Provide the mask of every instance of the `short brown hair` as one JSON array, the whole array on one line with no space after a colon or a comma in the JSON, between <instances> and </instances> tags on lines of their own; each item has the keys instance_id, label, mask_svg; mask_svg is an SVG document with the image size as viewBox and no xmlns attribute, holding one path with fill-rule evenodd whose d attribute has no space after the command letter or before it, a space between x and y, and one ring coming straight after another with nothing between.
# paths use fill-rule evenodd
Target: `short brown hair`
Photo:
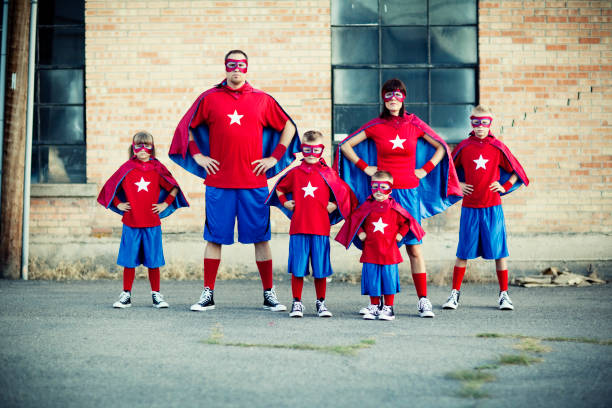
<instances>
[{"instance_id":1,"label":"short brown hair","mask_svg":"<svg viewBox=\"0 0 612 408\"><path fill-rule=\"evenodd\" d=\"M132 143L129 148L129 157L131 158L135 153L133 150L133 144L150 143L152 146L151 157L155 157L155 149L153 137L150 132L142 131L138 131L133 137Z\"/></svg>"},{"instance_id":2,"label":"short brown hair","mask_svg":"<svg viewBox=\"0 0 612 408\"><path fill-rule=\"evenodd\" d=\"M224 60L225 61L228 59L229 55L234 54L232 53L237 53L242 54L247 61L248 63L248 58L247 54L243 51L238 49L233 49L235 50L230 50L230 51L226 53Z\"/></svg>"},{"instance_id":3,"label":"short brown hair","mask_svg":"<svg viewBox=\"0 0 612 408\"><path fill-rule=\"evenodd\" d=\"M482 116L486 115L491 117L495 117L491 108L485 105L479 105L475 107L474 107L472 111L472 115L475 116Z\"/></svg>"},{"instance_id":4,"label":"short brown hair","mask_svg":"<svg viewBox=\"0 0 612 408\"><path fill-rule=\"evenodd\" d=\"M323 139L323 134L320 132L316 130L309 130L304 133L302 137L303 142L314 142Z\"/></svg>"},{"instance_id":5,"label":"short brown hair","mask_svg":"<svg viewBox=\"0 0 612 408\"><path fill-rule=\"evenodd\" d=\"M393 182L393 177L391 173L387 171L383 170L378 170L372 177L372 179L384 179L389 180L392 184Z\"/></svg>"}]
</instances>

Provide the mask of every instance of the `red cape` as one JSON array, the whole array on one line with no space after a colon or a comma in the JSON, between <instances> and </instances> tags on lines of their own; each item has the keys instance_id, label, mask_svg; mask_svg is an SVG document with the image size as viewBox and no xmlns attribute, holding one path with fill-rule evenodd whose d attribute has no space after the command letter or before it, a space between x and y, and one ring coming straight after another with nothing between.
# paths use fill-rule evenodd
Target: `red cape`
<instances>
[{"instance_id":1,"label":"red cape","mask_svg":"<svg viewBox=\"0 0 612 408\"><path fill-rule=\"evenodd\" d=\"M357 232L364 221L374 208L377 202L371 195L365 202L354 211L346 221L335 238L335 240L339 242L348 249L352 241L361 250L361 241L356 236ZM425 234L425 232L416 220L401 206L391 197L388 198L391 208L407 219L409 220L410 230L420 242Z\"/></svg>"},{"instance_id":2,"label":"red cape","mask_svg":"<svg viewBox=\"0 0 612 408\"><path fill-rule=\"evenodd\" d=\"M333 225L346 218L351 214L352 210L356 207L358 202L356 197L350 188L344 181L340 179L336 172L328 166L324 160L321 158L319 162L313 165L313 169L319 173L331 190L338 206L338 209L330 214L330 223ZM298 166L290 170L278 179L267 198L266 203L276 206L286 215L290 218L293 213L285 208L280 202L276 193L276 186L292 171L301 171ZM291 199L291 194L288 194L286 198Z\"/></svg>"},{"instance_id":3,"label":"red cape","mask_svg":"<svg viewBox=\"0 0 612 408\"><path fill-rule=\"evenodd\" d=\"M109 208L120 215L124 213L111 203L117 194L118 188L125 176L139 165L139 160L134 157L132 157L119 168L106 182L100 192L97 201L106 208ZM149 160L153 165L155 171L169 183L178 188L178 192L176 198L170 206L160 214L160 218L166 217L179 208L189 206L185 196L177 182L166 167L154 157ZM161 189L159 202L163 201L167 196L169 192ZM125 201L125 197L118 197L121 201Z\"/></svg>"},{"instance_id":4,"label":"red cape","mask_svg":"<svg viewBox=\"0 0 612 408\"><path fill-rule=\"evenodd\" d=\"M504 155L510 164L513 170L517 175L519 179L511 189L504 194L510 193L516 189L522 184L529 185L529 180L523 168L517 158L512 154L507 146L503 142L496 138L493 134L489 133L488 138L491 138L490 143L493 146L499 149ZM459 143L453 150L452 155L453 161L461 150L468 145L479 143L470 137L468 138ZM511 176L508 174L503 174L506 172L501 171L502 175L500 182L502 184ZM474 136L474 132L470 132L470 136Z\"/></svg>"}]
</instances>

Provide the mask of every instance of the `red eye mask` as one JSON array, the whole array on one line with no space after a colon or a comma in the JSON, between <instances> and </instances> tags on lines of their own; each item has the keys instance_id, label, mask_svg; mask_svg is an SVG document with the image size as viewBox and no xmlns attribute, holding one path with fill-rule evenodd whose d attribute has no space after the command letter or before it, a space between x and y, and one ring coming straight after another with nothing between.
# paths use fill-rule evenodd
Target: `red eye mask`
<instances>
[{"instance_id":1,"label":"red eye mask","mask_svg":"<svg viewBox=\"0 0 612 408\"><path fill-rule=\"evenodd\" d=\"M226 72L232 72L236 70L237 69L241 72L246 74L247 72L248 67L248 63L246 59L237 60L233 59L227 59L225 62L225 66Z\"/></svg>"},{"instance_id":2,"label":"red eye mask","mask_svg":"<svg viewBox=\"0 0 612 408\"><path fill-rule=\"evenodd\" d=\"M324 149L324 145L323 144L313 145L302 144L301 147L304 157L311 156L318 158L320 158L322 155Z\"/></svg>"},{"instance_id":3,"label":"red eye mask","mask_svg":"<svg viewBox=\"0 0 612 408\"><path fill-rule=\"evenodd\" d=\"M142 144L133 144L133 149L134 153L137 153L143 150L149 154L153 153L152 152L152 145ZM146 147L149 146L151 147Z\"/></svg>"},{"instance_id":4,"label":"red eye mask","mask_svg":"<svg viewBox=\"0 0 612 408\"><path fill-rule=\"evenodd\" d=\"M392 100L394 98L400 102L403 102L405 98L405 94L401 91L399 89L392 91L390 91L382 93L382 95L384 102L388 102Z\"/></svg>"},{"instance_id":5,"label":"red eye mask","mask_svg":"<svg viewBox=\"0 0 612 408\"><path fill-rule=\"evenodd\" d=\"M488 128L490 128L492 122L492 118L487 116L471 116L470 118L472 127L475 128L481 126Z\"/></svg>"},{"instance_id":6,"label":"red eye mask","mask_svg":"<svg viewBox=\"0 0 612 408\"><path fill-rule=\"evenodd\" d=\"M392 189L392 183L385 181L372 181L371 184L371 189L373 194L377 192L379 192L385 195L387 195L391 193Z\"/></svg>"}]
</instances>

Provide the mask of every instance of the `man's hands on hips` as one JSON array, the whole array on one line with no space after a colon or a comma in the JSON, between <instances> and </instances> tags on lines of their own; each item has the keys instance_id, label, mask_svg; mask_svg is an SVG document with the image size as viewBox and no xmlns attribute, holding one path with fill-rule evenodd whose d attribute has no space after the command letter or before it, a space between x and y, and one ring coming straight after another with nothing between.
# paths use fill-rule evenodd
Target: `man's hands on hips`
<instances>
[{"instance_id":1,"label":"man's hands on hips","mask_svg":"<svg viewBox=\"0 0 612 408\"><path fill-rule=\"evenodd\" d=\"M204 168L207 174L215 174L219 169L220 163L216 160L208 156L204 156L203 154L195 154L193 157L194 161L199 165Z\"/></svg>"},{"instance_id":2,"label":"man's hands on hips","mask_svg":"<svg viewBox=\"0 0 612 408\"><path fill-rule=\"evenodd\" d=\"M256 164L255 168L253 169L253 173L254 173L258 176L264 173L268 170L273 167L278 163L277 159L276 159L272 157L267 157L265 158L259 159L252 162L251 165Z\"/></svg>"}]
</instances>

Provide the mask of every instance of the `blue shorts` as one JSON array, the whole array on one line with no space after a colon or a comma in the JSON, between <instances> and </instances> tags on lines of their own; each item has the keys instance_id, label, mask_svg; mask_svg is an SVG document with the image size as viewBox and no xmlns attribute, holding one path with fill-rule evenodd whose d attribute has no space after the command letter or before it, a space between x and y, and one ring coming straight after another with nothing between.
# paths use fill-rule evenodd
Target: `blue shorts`
<instances>
[{"instance_id":1,"label":"blue shorts","mask_svg":"<svg viewBox=\"0 0 612 408\"><path fill-rule=\"evenodd\" d=\"M130 268L134 268L142 264L148 268L157 268L163 266L165 263L162 244L162 235L161 226L139 228L135 228L123 225L121 240L117 262L118 265Z\"/></svg>"},{"instance_id":2,"label":"blue shorts","mask_svg":"<svg viewBox=\"0 0 612 408\"><path fill-rule=\"evenodd\" d=\"M309 275L309 270L308 265L310 260L312 271L313 278L324 278L329 276L333 273L330 262L330 249L329 236L306 234L294 234L290 236L288 266L288 272L297 277L303 277Z\"/></svg>"},{"instance_id":3,"label":"blue shorts","mask_svg":"<svg viewBox=\"0 0 612 408\"><path fill-rule=\"evenodd\" d=\"M368 263L363 263L361 282L362 295L376 296L396 294L400 292L400 284L399 279L398 264L384 265Z\"/></svg>"},{"instance_id":4,"label":"blue shorts","mask_svg":"<svg viewBox=\"0 0 612 408\"><path fill-rule=\"evenodd\" d=\"M408 211L417 222L421 225L421 203L418 188L413 188L411 189L392 189L391 195L402 207ZM422 244L422 240L417 240L413 233L409 232L399 244L400 248L403 245L413 245Z\"/></svg>"},{"instance_id":5,"label":"blue shorts","mask_svg":"<svg viewBox=\"0 0 612 408\"><path fill-rule=\"evenodd\" d=\"M486 259L498 259L507 257L508 253L506 232L504 215L501 204L493 207L481 208L476 208L462 207L461 212L459 236L459 241L456 256L461 259L473 259L479 257Z\"/></svg>"},{"instance_id":6,"label":"blue shorts","mask_svg":"<svg viewBox=\"0 0 612 408\"><path fill-rule=\"evenodd\" d=\"M265 201L268 195L268 187L249 189L226 189L207 186L205 193L205 201L206 217L204 231L204 240L211 242L224 245L234 244L234 229L236 217L238 220L238 242L245 244L262 242L271 240L270 210Z\"/></svg>"}]
</instances>

